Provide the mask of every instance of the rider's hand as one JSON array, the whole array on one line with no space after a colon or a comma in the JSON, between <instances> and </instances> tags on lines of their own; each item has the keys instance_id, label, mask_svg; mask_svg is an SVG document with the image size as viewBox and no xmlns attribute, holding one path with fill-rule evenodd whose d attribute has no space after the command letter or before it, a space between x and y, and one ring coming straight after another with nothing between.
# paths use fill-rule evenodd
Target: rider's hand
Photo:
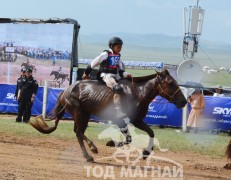
<instances>
[{"instance_id":1,"label":"rider's hand","mask_svg":"<svg viewBox=\"0 0 231 180\"><path fill-rule=\"evenodd\" d=\"M90 78L90 76L85 74L85 72L82 77L83 80L89 80Z\"/></svg>"},{"instance_id":2,"label":"rider's hand","mask_svg":"<svg viewBox=\"0 0 231 180\"><path fill-rule=\"evenodd\" d=\"M132 76L133 75L129 74L128 73L127 78L132 78Z\"/></svg>"}]
</instances>

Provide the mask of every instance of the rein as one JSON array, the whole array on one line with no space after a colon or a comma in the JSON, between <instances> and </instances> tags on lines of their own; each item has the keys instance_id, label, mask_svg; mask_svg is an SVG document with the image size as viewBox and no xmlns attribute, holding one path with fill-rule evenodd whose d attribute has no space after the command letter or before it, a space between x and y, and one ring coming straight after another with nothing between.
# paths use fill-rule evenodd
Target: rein
<instances>
[{"instance_id":1,"label":"rein","mask_svg":"<svg viewBox=\"0 0 231 180\"><path fill-rule=\"evenodd\" d=\"M178 88L173 94L172 96L165 92L161 86L158 80L160 79L157 79L158 84L158 88L162 89L160 90L162 91L158 94L162 95L160 94L163 93L170 98L170 102L173 102L174 101L174 97L180 89L178 86ZM157 77L158 77L158 76L157 75Z\"/></svg>"},{"instance_id":2,"label":"rein","mask_svg":"<svg viewBox=\"0 0 231 180\"><path fill-rule=\"evenodd\" d=\"M153 101L153 99L151 100L143 97L141 93L140 94L140 90L136 85L133 78L132 76L132 87L136 95L140 100L144 100L149 103ZM136 89L135 87L136 86ZM136 90L137 89L139 90Z\"/></svg>"},{"instance_id":3,"label":"rein","mask_svg":"<svg viewBox=\"0 0 231 180\"><path fill-rule=\"evenodd\" d=\"M170 101L165 103L173 102L174 101L174 97L180 89L179 87L177 90L172 94L174 95L170 95L164 91L159 82L159 78L158 80L159 75L157 75L156 79L157 77L157 79L158 86L155 90L153 86L153 88L155 91L155 93L158 89L159 87L161 91L159 94L160 96L161 94L162 93L169 97L170 99ZM133 77L132 78L132 87L136 95L139 99L142 99L150 103L151 101L152 103L153 99L151 100L143 97L141 93L140 93L140 89L136 86L137 87L135 90L135 83ZM139 92L138 93L136 89L138 89ZM140 95L141 94L141 97Z\"/></svg>"}]
</instances>

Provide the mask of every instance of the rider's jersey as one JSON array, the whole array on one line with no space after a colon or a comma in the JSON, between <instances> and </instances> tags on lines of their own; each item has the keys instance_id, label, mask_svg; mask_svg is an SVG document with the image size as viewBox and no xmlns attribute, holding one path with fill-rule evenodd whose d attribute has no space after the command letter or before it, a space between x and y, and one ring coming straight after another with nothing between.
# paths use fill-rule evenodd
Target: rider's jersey
<instances>
[{"instance_id":1,"label":"rider's jersey","mask_svg":"<svg viewBox=\"0 0 231 180\"><path fill-rule=\"evenodd\" d=\"M120 54L118 55L115 54L109 51L105 51L109 54L108 55L107 59L106 59L100 63L100 67L99 71L101 72L108 73L117 74L119 67L120 58Z\"/></svg>"},{"instance_id":2,"label":"rider's jersey","mask_svg":"<svg viewBox=\"0 0 231 180\"><path fill-rule=\"evenodd\" d=\"M120 53L119 55L112 53L114 52L110 49L108 50L106 50L103 52L91 62L91 67L92 69L98 65L100 65L99 71L102 72L107 73L118 74L116 73L120 70L123 70L123 66L120 57Z\"/></svg>"}]
</instances>

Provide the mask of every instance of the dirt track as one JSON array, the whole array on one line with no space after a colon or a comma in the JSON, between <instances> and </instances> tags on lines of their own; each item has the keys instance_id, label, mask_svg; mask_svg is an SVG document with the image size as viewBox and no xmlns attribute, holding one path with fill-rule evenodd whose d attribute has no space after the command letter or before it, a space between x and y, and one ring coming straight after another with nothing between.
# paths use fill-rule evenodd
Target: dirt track
<instances>
[{"instance_id":1,"label":"dirt track","mask_svg":"<svg viewBox=\"0 0 231 180\"><path fill-rule=\"evenodd\" d=\"M107 167L113 167L113 173L115 178L120 175L122 165L116 162L112 159L108 159L103 162L96 161L96 163L86 163L82 156L82 154L78 144L75 139L67 141L60 140L44 137L45 138L16 137L9 134L4 134L0 133L0 179L8 179L6 180L21 179L29 180L38 179L86 179L87 175L87 171L86 167L98 167L98 176L100 171L99 165L105 172ZM167 152L165 153L157 152L158 156L163 156L177 161L183 165L184 173L184 179L231 179L231 170L227 170L222 167L226 164L226 159L214 159L204 156L200 156L190 153L179 153ZM115 149L96 144L99 150L99 154L92 156L96 159L111 156ZM145 166L143 159L139 166ZM90 173L90 178L93 179L97 178ZM112 179L111 175L108 179ZM139 176L135 176L139 180ZM125 178L128 179L135 179L133 178ZM147 179L151 179L149 176Z\"/></svg>"}]
</instances>

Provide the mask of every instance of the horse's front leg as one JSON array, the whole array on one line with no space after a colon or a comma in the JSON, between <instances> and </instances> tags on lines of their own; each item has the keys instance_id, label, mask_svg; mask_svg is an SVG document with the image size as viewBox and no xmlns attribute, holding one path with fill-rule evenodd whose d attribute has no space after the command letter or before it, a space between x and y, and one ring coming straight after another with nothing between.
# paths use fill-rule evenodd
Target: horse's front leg
<instances>
[{"instance_id":1,"label":"horse's front leg","mask_svg":"<svg viewBox=\"0 0 231 180\"><path fill-rule=\"evenodd\" d=\"M143 152L143 159L146 159L151 152L154 145L154 133L152 129L145 123L142 121L136 121L132 124L134 124L134 126L141 130L146 131L144 132L148 133L149 137L149 142L148 146Z\"/></svg>"}]
</instances>

